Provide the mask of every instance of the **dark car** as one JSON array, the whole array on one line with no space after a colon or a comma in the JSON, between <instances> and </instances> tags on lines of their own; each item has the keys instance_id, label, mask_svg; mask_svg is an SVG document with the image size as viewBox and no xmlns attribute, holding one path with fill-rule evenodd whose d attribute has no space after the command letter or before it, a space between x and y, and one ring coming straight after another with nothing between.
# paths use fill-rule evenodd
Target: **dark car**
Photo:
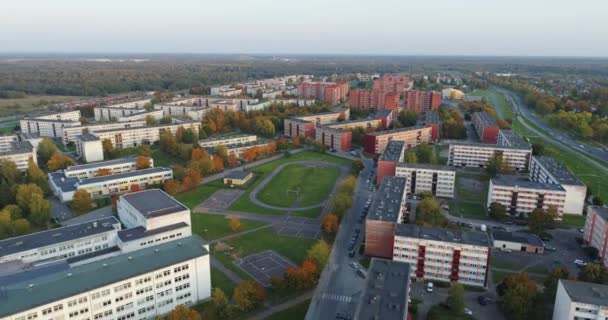
<instances>
[{"instance_id":1,"label":"dark car","mask_svg":"<svg viewBox=\"0 0 608 320\"><path fill-rule=\"evenodd\" d=\"M355 256L356 252L353 250L349 252L349 257L351 257L351 258Z\"/></svg>"},{"instance_id":2,"label":"dark car","mask_svg":"<svg viewBox=\"0 0 608 320\"><path fill-rule=\"evenodd\" d=\"M478 300L477 298L479 304L483 306L487 305L487 302L486 297L482 296L478 296Z\"/></svg>"}]
</instances>

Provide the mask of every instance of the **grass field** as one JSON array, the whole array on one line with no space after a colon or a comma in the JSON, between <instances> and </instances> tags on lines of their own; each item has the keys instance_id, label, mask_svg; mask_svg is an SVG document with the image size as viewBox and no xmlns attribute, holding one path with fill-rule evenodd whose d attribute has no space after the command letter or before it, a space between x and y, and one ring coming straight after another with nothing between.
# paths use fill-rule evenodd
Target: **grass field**
<instances>
[{"instance_id":1,"label":"grass field","mask_svg":"<svg viewBox=\"0 0 608 320\"><path fill-rule=\"evenodd\" d=\"M47 106L58 103L76 100L78 100L82 97L74 96L30 96L18 99L0 99L0 116L4 116L18 114L22 114L46 110Z\"/></svg>"},{"instance_id":2,"label":"grass field","mask_svg":"<svg viewBox=\"0 0 608 320\"><path fill-rule=\"evenodd\" d=\"M225 217L226 216L195 213L191 215L192 225L192 231L206 240L214 240L229 235L233 233L229 226L230 220ZM242 219L240 220L241 226L240 232L265 225L264 223L260 222Z\"/></svg>"},{"instance_id":3,"label":"grass field","mask_svg":"<svg viewBox=\"0 0 608 320\"><path fill-rule=\"evenodd\" d=\"M211 277L212 289L219 288L229 297L231 297L233 289L236 287L236 284L233 282L220 271L218 269L211 267Z\"/></svg>"},{"instance_id":4,"label":"grass field","mask_svg":"<svg viewBox=\"0 0 608 320\"><path fill-rule=\"evenodd\" d=\"M287 165L258 193L258 199L266 204L284 207L288 207L292 205L297 198L301 198L300 206L305 206L319 204L327 197L340 173L340 170L336 167L313 167L298 165ZM288 190L299 190L298 194L291 192L287 193Z\"/></svg>"},{"instance_id":5,"label":"grass field","mask_svg":"<svg viewBox=\"0 0 608 320\"><path fill-rule=\"evenodd\" d=\"M177 194L175 198L182 203L191 209L192 209L202 202L208 198L214 193L221 188L215 185L211 184L205 184L200 186L195 189L190 191Z\"/></svg>"},{"instance_id":6,"label":"grass field","mask_svg":"<svg viewBox=\"0 0 608 320\"><path fill-rule=\"evenodd\" d=\"M292 213L296 216L314 218L318 217L321 213L322 211L322 207L316 207L318 208L307 209L309 210L295 211Z\"/></svg>"},{"instance_id":7,"label":"grass field","mask_svg":"<svg viewBox=\"0 0 608 320\"><path fill-rule=\"evenodd\" d=\"M585 221L585 216L565 215L563 215L562 218L561 224L569 226L577 227L581 227L580 228L584 227Z\"/></svg>"},{"instance_id":8,"label":"grass field","mask_svg":"<svg viewBox=\"0 0 608 320\"><path fill-rule=\"evenodd\" d=\"M273 315L264 319L265 320L283 320L287 319L292 320L303 320L305 317L310 303L310 299L287 309L283 311L276 313Z\"/></svg>"},{"instance_id":9,"label":"grass field","mask_svg":"<svg viewBox=\"0 0 608 320\"><path fill-rule=\"evenodd\" d=\"M489 218L485 212L483 204L475 202L476 203L468 202L461 202L458 204L459 210L459 214L462 214L462 216L470 218L479 219L489 219Z\"/></svg>"}]
</instances>

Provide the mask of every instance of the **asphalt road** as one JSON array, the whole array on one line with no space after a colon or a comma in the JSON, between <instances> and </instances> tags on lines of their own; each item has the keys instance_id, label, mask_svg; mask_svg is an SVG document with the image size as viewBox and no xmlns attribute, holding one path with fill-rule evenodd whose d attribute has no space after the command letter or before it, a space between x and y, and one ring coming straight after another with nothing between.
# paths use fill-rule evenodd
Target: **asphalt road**
<instances>
[{"instance_id":1,"label":"asphalt road","mask_svg":"<svg viewBox=\"0 0 608 320\"><path fill-rule=\"evenodd\" d=\"M356 243L361 244L364 233L363 224L358 224L357 220L366 203L368 196L373 193L368 190L369 186L366 182L373 168L373 161L366 158L364 170L359 175L358 185L353 206L341 223L329 261L320 278L305 319L309 320L326 319L335 319L337 313L353 315L365 282L365 280L357 275L355 271L349 264L354 261L358 261L359 257L349 258L348 253L349 240L352 236L356 228L361 228L361 233Z\"/></svg>"}]
</instances>

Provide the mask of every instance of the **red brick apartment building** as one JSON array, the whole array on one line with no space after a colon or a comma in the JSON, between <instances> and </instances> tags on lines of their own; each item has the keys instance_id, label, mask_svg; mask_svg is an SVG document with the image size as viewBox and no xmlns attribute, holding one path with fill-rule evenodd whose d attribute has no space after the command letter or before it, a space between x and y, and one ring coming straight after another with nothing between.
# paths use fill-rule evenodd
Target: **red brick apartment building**
<instances>
[{"instance_id":1,"label":"red brick apartment building","mask_svg":"<svg viewBox=\"0 0 608 320\"><path fill-rule=\"evenodd\" d=\"M430 127L431 129L431 141L436 142L439 140L440 130L440 120L439 115L437 111L431 111L426 113L424 123L426 127Z\"/></svg>"},{"instance_id":2,"label":"red brick apartment building","mask_svg":"<svg viewBox=\"0 0 608 320\"><path fill-rule=\"evenodd\" d=\"M355 128L376 128L382 125L382 119L370 119L368 120L355 120L339 122L318 126L316 128L316 141L332 149L338 149L342 151L350 151L352 144L352 134L351 130Z\"/></svg>"},{"instance_id":3,"label":"red brick apartment building","mask_svg":"<svg viewBox=\"0 0 608 320\"><path fill-rule=\"evenodd\" d=\"M497 144L498 142L499 128L495 121L490 115L485 112L474 112L471 118L476 131L482 143Z\"/></svg>"},{"instance_id":4,"label":"red brick apartment building","mask_svg":"<svg viewBox=\"0 0 608 320\"><path fill-rule=\"evenodd\" d=\"M431 127L415 126L408 127L384 131L375 132L364 135L364 152L370 154L379 154L383 153L389 141L403 141L405 144L406 150L415 147L424 142L431 142Z\"/></svg>"},{"instance_id":5,"label":"red brick apartment building","mask_svg":"<svg viewBox=\"0 0 608 320\"><path fill-rule=\"evenodd\" d=\"M315 138L315 128L319 125L337 122L338 118L342 117L347 120L350 116L350 109L346 109L340 111L309 115L285 118L284 121L284 135L290 137L298 136L313 139Z\"/></svg>"},{"instance_id":6,"label":"red brick apartment building","mask_svg":"<svg viewBox=\"0 0 608 320\"><path fill-rule=\"evenodd\" d=\"M306 98L313 98L330 104L335 105L343 101L346 97L348 93L349 88L348 83L344 82L303 82L298 85L298 96Z\"/></svg>"},{"instance_id":7,"label":"red brick apartment building","mask_svg":"<svg viewBox=\"0 0 608 320\"><path fill-rule=\"evenodd\" d=\"M359 89L351 91L349 97L349 104L351 108L370 109L379 109L383 108L395 111L397 110L400 97L405 88L409 83L409 78L405 76L400 76L386 75L380 79L374 80L372 91Z\"/></svg>"},{"instance_id":8,"label":"red brick apartment building","mask_svg":"<svg viewBox=\"0 0 608 320\"><path fill-rule=\"evenodd\" d=\"M404 94L404 108L413 110L419 113L424 112L433 111L438 109L440 105L442 100L442 96L440 92L432 91L407 90Z\"/></svg>"},{"instance_id":9,"label":"red brick apartment building","mask_svg":"<svg viewBox=\"0 0 608 320\"><path fill-rule=\"evenodd\" d=\"M380 156L378 160L377 167L377 180L376 182L379 186L382 182L382 181L385 176L395 176L398 163L403 162L405 146L405 143L402 141L389 141L384 151Z\"/></svg>"}]
</instances>

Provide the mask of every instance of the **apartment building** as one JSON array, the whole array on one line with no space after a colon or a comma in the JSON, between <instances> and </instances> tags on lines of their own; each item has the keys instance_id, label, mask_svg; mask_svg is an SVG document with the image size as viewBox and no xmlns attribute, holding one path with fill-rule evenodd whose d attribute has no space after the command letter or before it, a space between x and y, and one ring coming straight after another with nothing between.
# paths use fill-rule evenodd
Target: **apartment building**
<instances>
[{"instance_id":1,"label":"apartment building","mask_svg":"<svg viewBox=\"0 0 608 320\"><path fill-rule=\"evenodd\" d=\"M127 118L135 115L136 120L140 120L145 119L145 115L143 118L138 116L148 111L142 106L124 107L112 105L108 106L100 106L94 107L94 113L95 121L116 121L121 118ZM129 121L128 119L124 121Z\"/></svg>"},{"instance_id":2,"label":"apartment building","mask_svg":"<svg viewBox=\"0 0 608 320\"><path fill-rule=\"evenodd\" d=\"M437 110L441 103L442 97L440 92L432 91L406 90L403 96L404 104L404 108L413 110L419 113Z\"/></svg>"},{"instance_id":3,"label":"apartment building","mask_svg":"<svg viewBox=\"0 0 608 320\"><path fill-rule=\"evenodd\" d=\"M79 110L69 110L67 111L57 111L32 115L25 118L28 119L46 120L61 121L79 121L81 117L81 114Z\"/></svg>"},{"instance_id":4,"label":"apartment building","mask_svg":"<svg viewBox=\"0 0 608 320\"><path fill-rule=\"evenodd\" d=\"M591 246L597 249L601 261L604 266L608 267L608 209L597 206L587 206L587 215L584 230L584 235L583 237L587 245Z\"/></svg>"},{"instance_id":5,"label":"apartment building","mask_svg":"<svg viewBox=\"0 0 608 320\"><path fill-rule=\"evenodd\" d=\"M529 169L529 177L532 181L550 184L559 184L566 192L566 197L564 207L564 214L582 215L583 213L587 191L587 187L560 163L553 158L544 156L532 156Z\"/></svg>"},{"instance_id":6,"label":"apartment building","mask_svg":"<svg viewBox=\"0 0 608 320\"><path fill-rule=\"evenodd\" d=\"M431 127L415 126L408 127L390 130L369 133L364 136L364 152L371 154L381 154L384 150L389 141L393 140L398 141L403 141L405 144L406 150L415 147L424 142L431 142Z\"/></svg>"},{"instance_id":7,"label":"apartment building","mask_svg":"<svg viewBox=\"0 0 608 320\"><path fill-rule=\"evenodd\" d=\"M120 194L128 192L133 185L137 185L140 189L144 189L149 186L163 184L165 181L173 178L173 172L170 168L157 167L133 171L125 172L104 176L98 176L86 179L82 179L75 177L68 177L61 171L50 173L48 174L49 180L49 184L55 195L63 202L71 201L76 191L83 189L89 192L93 198L105 197L116 194Z\"/></svg>"},{"instance_id":8,"label":"apartment building","mask_svg":"<svg viewBox=\"0 0 608 320\"><path fill-rule=\"evenodd\" d=\"M335 112L330 112L310 115L284 118L284 135L290 137L299 136L312 139L315 138L315 130L316 126L326 124L338 122L338 119L348 119L350 115L350 109L346 109Z\"/></svg>"},{"instance_id":9,"label":"apartment building","mask_svg":"<svg viewBox=\"0 0 608 320\"><path fill-rule=\"evenodd\" d=\"M228 145L245 144L252 143L257 141L257 135L252 135L242 134L240 135L222 136L199 140L199 144L202 148L215 147L221 145Z\"/></svg>"},{"instance_id":10,"label":"apartment building","mask_svg":"<svg viewBox=\"0 0 608 320\"><path fill-rule=\"evenodd\" d=\"M315 130L315 140L321 144L333 149L338 149L342 151L349 151L352 146L352 129L359 128L367 129L370 128L377 128L382 126L382 120L376 119L369 119L367 120L359 120L345 121L322 125L317 126Z\"/></svg>"},{"instance_id":11,"label":"apartment building","mask_svg":"<svg viewBox=\"0 0 608 320\"><path fill-rule=\"evenodd\" d=\"M328 103L332 105L335 105L345 100L348 93L348 83L344 82L340 82L336 83L332 82L302 82L298 84L298 96L306 98L311 98Z\"/></svg>"},{"instance_id":12,"label":"apartment building","mask_svg":"<svg viewBox=\"0 0 608 320\"><path fill-rule=\"evenodd\" d=\"M399 224L404 220L406 211L407 183L407 179L399 177L386 176L379 187L369 209L365 224L365 255L390 259L393 255L393 237L395 230L395 226Z\"/></svg>"},{"instance_id":13,"label":"apartment building","mask_svg":"<svg viewBox=\"0 0 608 320\"><path fill-rule=\"evenodd\" d=\"M91 134L84 134L76 137L76 151L79 156L86 162L93 162L100 161L104 160L104 155L103 151L102 142L98 138Z\"/></svg>"},{"instance_id":14,"label":"apartment building","mask_svg":"<svg viewBox=\"0 0 608 320\"><path fill-rule=\"evenodd\" d=\"M553 312L553 320L580 320L584 319L603 320L608 319L608 285L597 284L586 282L560 279L557 288Z\"/></svg>"},{"instance_id":15,"label":"apartment building","mask_svg":"<svg viewBox=\"0 0 608 320\"><path fill-rule=\"evenodd\" d=\"M425 114L424 123L424 125L431 128L431 142L435 142L439 141L440 133L440 126L441 124L439 115L437 111L430 111Z\"/></svg>"},{"instance_id":16,"label":"apartment building","mask_svg":"<svg viewBox=\"0 0 608 320\"><path fill-rule=\"evenodd\" d=\"M104 169L109 170L111 175L115 174L134 171L136 170L136 157L127 157L129 158L124 158L88 164L76 165L68 167L63 171L65 177L72 178L86 179L96 177L100 169ZM154 162L152 158L148 158L151 167L154 167Z\"/></svg>"},{"instance_id":17,"label":"apartment building","mask_svg":"<svg viewBox=\"0 0 608 320\"><path fill-rule=\"evenodd\" d=\"M381 78L374 80L372 86L372 90L380 91L381 92L395 94L399 97L403 92L405 88L409 86L410 80L408 76L400 75L383 75Z\"/></svg>"},{"instance_id":18,"label":"apartment building","mask_svg":"<svg viewBox=\"0 0 608 320\"><path fill-rule=\"evenodd\" d=\"M65 146L71 142L76 144L76 136L88 133L92 133L96 131L116 129L127 128L142 127L146 126L146 120L137 120L139 121L121 122L117 122L94 124L88 124L79 126L67 127L61 127L61 136L62 142Z\"/></svg>"},{"instance_id":19,"label":"apartment building","mask_svg":"<svg viewBox=\"0 0 608 320\"><path fill-rule=\"evenodd\" d=\"M422 227L412 224L398 224L395 229L394 237L393 260L409 263L412 268L412 276L419 280L429 280L445 282L456 282L471 286L486 287L491 251L488 235L484 232L467 230L466 232L459 230L429 227Z\"/></svg>"},{"instance_id":20,"label":"apartment building","mask_svg":"<svg viewBox=\"0 0 608 320\"><path fill-rule=\"evenodd\" d=\"M267 147L276 142L272 141L261 141L259 140L254 142L244 144L240 144L226 145L227 149L227 154L234 154L238 157L242 157L244 152L249 149L254 148L262 148ZM207 151L211 154L215 153L214 147L207 147Z\"/></svg>"},{"instance_id":21,"label":"apartment building","mask_svg":"<svg viewBox=\"0 0 608 320\"><path fill-rule=\"evenodd\" d=\"M379 109L373 116L373 118L381 121L381 124L382 128L386 129L390 127L392 125L393 121L397 115L397 113L392 110L386 109Z\"/></svg>"},{"instance_id":22,"label":"apartment building","mask_svg":"<svg viewBox=\"0 0 608 320\"><path fill-rule=\"evenodd\" d=\"M525 149L531 149L530 144L522 137L518 134L512 130L505 129L501 129L498 133L498 139L497 144L501 146L517 147Z\"/></svg>"},{"instance_id":23,"label":"apartment building","mask_svg":"<svg viewBox=\"0 0 608 320\"><path fill-rule=\"evenodd\" d=\"M380 90L372 89L373 90L356 89L349 92L349 106L352 108L367 110L372 109L387 109L395 112L398 108L399 102L399 93L385 92Z\"/></svg>"},{"instance_id":24,"label":"apartment building","mask_svg":"<svg viewBox=\"0 0 608 320\"><path fill-rule=\"evenodd\" d=\"M502 146L490 144L472 143L450 143L449 150L448 165L458 167L470 167L485 168L491 158L496 156L501 157L506 164L515 171L524 171L528 169L532 151L529 145L525 147L521 146Z\"/></svg>"},{"instance_id":25,"label":"apartment building","mask_svg":"<svg viewBox=\"0 0 608 320\"><path fill-rule=\"evenodd\" d=\"M147 103L151 103L152 99L151 98L139 99L141 98L138 98L134 99L130 99L122 102L109 104L108 107L118 108L133 109L143 109Z\"/></svg>"},{"instance_id":26,"label":"apartment building","mask_svg":"<svg viewBox=\"0 0 608 320\"><path fill-rule=\"evenodd\" d=\"M168 104L156 104L154 107L156 110L162 112L164 116L183 117L188 115L188 113L196 113L201 112L206 113L202 111L208 108L198 104L194 105L171 104L167 103Z\"/></svg>"},{"instance_id":27,"label":"apartment building","mask_svg":"<svg viewBox=\"0 0 608 320\"><path fill-rule=\"evenodd\" d=\"M485 112L476 112L472 114L471 119L474 127L482 143L497 144L498 140L499 128L495 121L490 115Z\"/></svg>"},{"instance_id":28,"label":"apartment building","mask_svg":"<svg viewBox=\"0 0 608 320\"><path fill-rule=\"evenodd\" d=\"M81 126L81 122L78 120L58 120L48 119L28 118L20 120L20 127L22 132L26 134L36 134L42 137L60 138L63 128L68 127L76 127Z\"/></svg>"},{"instance_id":29,"label":"apartment building","mask_svg":"<svg viewBox=\"0 0 608 320\"><path fill-rule=\"evenodd\" d=\"M0 135L0 152L4 152L9 151L12 149L12 142L16 142L19 141L18 136L15 134L8 134L6 135Z\"/></svg>"},{"instance_id":30,"label":"apartment building","mask_svg":"<svg viewBox=\"0 0 608 320\"><path fill-rule=\"evenodd\" d=\"M411 274L411 266L407 263L383 259L373 258L367 271L368 275L365 281L365 286L361 294L353 319L358 320L380 319L385 320L404 320L408 319L408 305L410 296Z\"/></svg>"},{"instance_id":31,"label":"apartment building","mask_svg":"<svg viewBox=\"0 0 608 320\"><path fill-rule=\"evenodd\" d=\"M183 121L179 123L130 128L123 128L93 131L92 134L102 140L107 139L111 141L113 146L118 149L133 147L136 147L143 144L152 144L160 140L161 133L166 130L168 130L174 135L179 127L183 127L185 129L191 129L197 136L200 128L200 122L196 121Z\"/></svg>"},{"instance_id":32,"label":"apartment building","mask_svg":"<svg viewBox=\"0 0 608 320\"><path fill-rule=\"evenodd\" d=\"M37 159L36 150L29 141L14 141L10 143L10 148L6 151L0 151L0 161L5 160L14 162L18 170L23 171L27 169L29 160L33 160L34 163L37 163Z\"/></svg>"},{"instance_id":33,"label":"apartment building","mask_svg":"<svg viewBox=\"0 0 608 320\"><path fill-rule=\"evenodd\" d=\"M161 110L144 111L146 110L135 113L132 113L128 115L118 117L118 122L126 122L141 121L141 120L145 121L149 118L151 118L157 120L161 120L164 116L164 112Z\"/></svg>"},{"instance_id":34,"label":"apartment building","mask_svg":"<svg viewBox=\"0 0 608 320\"><path fill-rule=\"evenodd\" d=\"M439 165L416 163L399 163L396 167L396 171L395 176L407 178L407 186L408 193L415 194L419 194L425 192L431 192L435 197L450 198L454 198L454 191L456 172L448 167Z\"/></svg>"},{"instance_id":35,"label":"apartment building","mask_svg":"<svg viewBox=\"0 0 608 320\"><path fill-rule=\"evenodd\" d=\"M233 97L241 95L243 92L243 90L238 88L234 88L230 86L220 86L216 87L211 87L211 89L210 93L212 96Z\"/></svg>"},{"instance_id":36,"label":"apartment building","mask_svg":"<svg viewBox=\"0 0 608 320\"><path fill-rule=\"evenodd\" d=\"M537 208L547 209L551 206L555 206L560 217L564 212L564 207L566 196L566 192L559 184L551 184L536 182L516 176L503 175L491 179L489 186L486 206L489 208L492 202L497 202L505 206L509 215L528 214Z\"/></svg>"},{"instance_id":37,"label":"apartment building","mask_svg":"<svg viewBox=\"0 0 608 320\"><path fill-rule=\"evenodd\" d=\"M405 142L401 141L389 141L386 147L381 155L379 156L377 164L376 184L380 185L382 181L385 176L396 176L396 169L398 164L403 161L404 158Z\"/></svg>"},{"instance_id":38,"label":"apartment building","mask_svg":"<svg viewBox=\"0 0 608 320\"><path fill-rule=\"evenodd\" d=\"M284 99L278 98L280 99L271 99L270 102L274 104L287 105L293 104L294 105L299 106L297 107L310 106L316 104L316 100L314 99L294 98Z\"/></svg>"}]
</instances>

